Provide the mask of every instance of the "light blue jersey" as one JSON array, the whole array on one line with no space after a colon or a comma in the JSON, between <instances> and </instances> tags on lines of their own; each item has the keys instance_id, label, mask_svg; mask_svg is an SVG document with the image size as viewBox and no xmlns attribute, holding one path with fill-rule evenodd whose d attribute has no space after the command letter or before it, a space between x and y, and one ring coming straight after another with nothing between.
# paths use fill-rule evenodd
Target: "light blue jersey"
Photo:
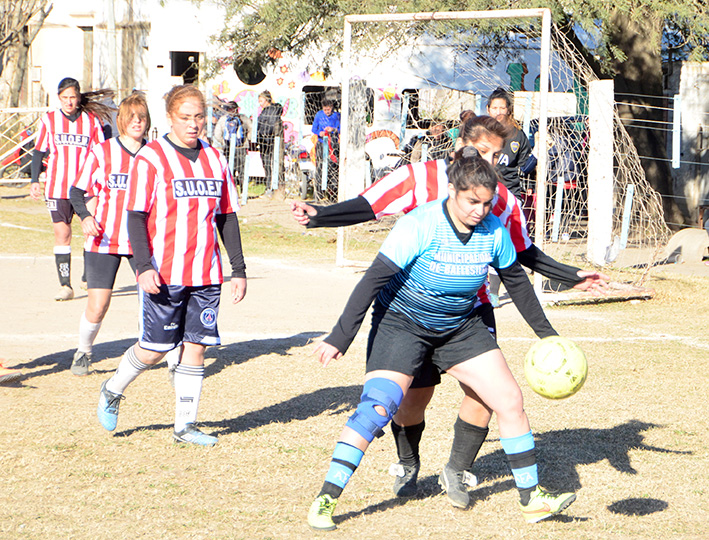
<instances>
[{"instance_id":1,"label":"light blue jersey","mask_svg":"<svg viewBox=\"0 0 709 540\"><path fill-rule=\"evenodd\" d=\"M436 331L444 331L454 329L461 325L473 310L476 300L476 293L486 280L489 266L504 269L512 265L516 259L516 253L508 232L497 217L490 214L475 227L468 242L463 244L442 210L446 200L430 202L401 217L381 247L380 253L402 268L378 294L375 309L387 308L405 315L423 326Z\"/></svg>"}]
</instances>

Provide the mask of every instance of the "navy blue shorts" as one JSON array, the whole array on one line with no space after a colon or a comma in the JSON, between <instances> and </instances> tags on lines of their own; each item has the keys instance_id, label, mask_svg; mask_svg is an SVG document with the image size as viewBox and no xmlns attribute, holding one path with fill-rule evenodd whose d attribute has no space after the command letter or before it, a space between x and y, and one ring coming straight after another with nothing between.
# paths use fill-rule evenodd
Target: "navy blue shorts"
<instances>
[{"instance_id":1,"label":"navy blue shorts","mask_svg":"<svg viewBox=\"0 0 709 540\"><path fill-rule=\"evenodd\" d=\"M426 361L416 375L409 388L424 388L438 385L441 381L441 371L430 361ZM494 309L491 304L486 303L481 305L474 310L473 314L479 316L487 327L489 332L496 338L496 324L494 314Z\"/></svg>"},{"instance_id":2,"label":"navy blue shorts","mask_svg":"<svg viewBox=\"0 0 709 540\"><path fill-rule=\"evenodd\" d=\"M113 289L118 269L123 258L127 259L134 273L136 270L136 264L132 255L119 255L104 253L87 252L84 257L85 267L85 272L88 289Z\"/></svg>"},{"instance_id":3,"label":"navy blue shorts","mask_svg":"<svg viewBox=\"0 0 709 540\"><path fill-rule=\"evenodd\" d=\"M161 285L159 294L145 293L139 286L140 314L139 345L145 349L160 352L166 352L180 345L183 341L205 345L220 345L220 340L217 325L221 289L221 285L211 285L194 287L171 285Z\"/></svg>"},{"instance_id":4,"label":"navy blue shorts","mask_svg":"<svg viewBox=\"0 0 709 540\"><path fill-rule=\"evenodd\" d=\"M498 348L496 340L489 328L489 318L484 318L475 312L459 327L453 330L440 332L427 329L401 314L388 310L382 315L374 315L368 343L366 371L385 370L395 371L416 377L422 376L416 387L431 386L440 382L440 373L446 371L456 365Z\"/></svg>"}]
</instances>

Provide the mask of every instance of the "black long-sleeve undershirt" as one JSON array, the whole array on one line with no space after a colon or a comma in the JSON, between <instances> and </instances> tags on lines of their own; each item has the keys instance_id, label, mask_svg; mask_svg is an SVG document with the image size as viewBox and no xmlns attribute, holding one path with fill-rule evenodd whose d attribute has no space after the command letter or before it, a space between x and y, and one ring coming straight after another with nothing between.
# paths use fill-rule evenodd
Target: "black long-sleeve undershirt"
<instances>
[{"instance_id":1,"label":"black long-sleeve undershirt","mask_svg":"<svg viewBox=\"0 0 709 540\"><path fill-rule=\"evenodd\" d=\"M217 214L216 219L216 224L228 255L232 269L232 278L246 278L246 267L243 255L238 219L234 212L227 214ZM147 212L129 211L127 224L129 237L138 275L148 270L155 269L152 264L147 228Z\"/></svg>"},{"instance_id":2,"label":"black long-sleeve undershirt","mask_svg":"<svg viewBox=\"0 0 709 540\"><path fill-rule=\"evenodd\" d=\"M31 172L31 183L35 183L39 182L39 177L42 171L43 163L44 158L50 153L47 151L41 152L43 151L34 150L33 152L31 166L30 168Z\"/></svg>"},{"instance_id":3,"label":"black long-sleeve undershirt","mask_svg":"<svg viewBox=\"0 0 709 540\"><path fill-rule=\"evenodd\" d=\"M152 264L147 228L147 212L127 211L127 223L128 233L137 273L140 274L150 270L155 270Z\"/></svg>"},{"instance_id":4,"label":"black long-sleeve undershirt","mask_svg":"<svg viewBox=\"0 0 709 540\"><path fill-rule=\"evenodd\" d=\"M542 338L558 334L553 328L546 317L532 286L524 270L517 260L510 267L496 270L515 305L522 316L538 337Z\"/></svg>"},{"instance_id":5,"label":"black long-sleeve undershirt","mask_svg":"<svg viewBox=\"0 0 709 540\"><path fill-rule=\"evenodd\" d=\"M331 227L336 227L352 225L372 220L376 217L371 206L364 197L360 195L358 197L328 206L313 206L318 213L310 218L309 223L305 226L308 228Z\"/></svg>"},{"instance_id":6,"label":"black long-sleeve undershirt","mask_svg":"<svg viewBox=\"0 0 709 540\"><path fill-rule=\"evenodd\" d=\"M246 267L243 254L238 219L235 213L233 212L226 214L217 214L216 219L217 227L227 252L232 270L231 278L246 278Z\"/></svg>"},{"instance_id":7,"label":"black long-sleeve undershirt","mask_svg":"<svg viewBox=\"0 0 709 540\"><path fill-rule=\"evenodd\" d=\"M313 206L317 211L316 215L311 217L306 227L310 228L348 226L375 219L375 215L370 204L362 195L358 197L329 206ZM584 278L579 278L577 272L581 269L560 263L547 255L534 244L525 250L517 253L518 261L524 266L535 272L539 273L550 279L555 280L567 286L572 287L582 282Z\"/></svg>"},{"instance_id":8,"label":"black long-sleeve undershirt","mask_svg":"<svg viewBox=\"0 0 709 540\"><path fill-rule=\"evenodd\" d=\"M353 291L340 317L331 332L324 340L344 354L350 346L356 335L369 308L381 289L387 284L394 275L402 270L387 257L378 253L373 262Z\"/></svg>"},{"instance_id":9,"label":"black long-sleeve undershirt","mask_svg":"<svg viewBox=\"0 0 709 540\"><path fill-rule=\"evenodd\" d=\"M87 192L79 188L72 186L70 189L70 201L74 209L75 213L79 216L82 221L86 218L92 216L88 209L86 203L85 196Z\"/></svg>"}]
</instances>

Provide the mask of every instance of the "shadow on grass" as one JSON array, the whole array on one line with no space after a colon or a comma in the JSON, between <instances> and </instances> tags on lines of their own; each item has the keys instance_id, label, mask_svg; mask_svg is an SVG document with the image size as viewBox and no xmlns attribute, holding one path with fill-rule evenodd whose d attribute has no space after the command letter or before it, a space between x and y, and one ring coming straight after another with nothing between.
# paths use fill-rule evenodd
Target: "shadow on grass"
<instances>
[{"instance_id":1,"label":"shadow on grass","mask_svg":"<svg viewBox=\"0 0 709 540\"><path fill-rule=\"evenodd\" d=\"M23 364L18 364L12 367L19 369L25 369L46 368L30 373L25 373L21 381L27 380L36 377L69 370L72 362L74 353L76 349L72 348L36 358ZM94 363L107 358L112 358L121 356L126 349L136 342L135 338L124 339L98 343L93 346L93 353Z\"/></svg>"},{"instance_id":2,"label":"shadow on grass","mask_svg":"<svg viewBox=\"0 0 709 540\"><path fill-rule=\"evenodd\" d=\"M274 423L286 423L296 420L304 420L325 413L334 415L354 409L359 402L362 387L358 385L325 388L298 396L277 404L244 414L236 418L219 421L199 422L199 426L206 432L220 436L252 430ZM153 430L161 430L172 428L172 424L155 424L148 426L142 426L116 433L115 436L122 437L129 436L138 431Z\"/></svg>"},{"instance_id":3,"label":"shadow on grass","mask_svg":"<svg viewBox=\"0 0 709 540\"><path fill-rule=\"evenodd\" d=\"M607 460L614 469L625 474L638 474L630 462L629 452L637 450L678 455L691 455L693 452L671 450L645 444L643 431L663 427L655 424L632 420L609 429L580 429L558 430L535 434L540 484L553 491L577 491L581 486L577 467ZM504 452L500 449L480 457L474 462L473 471L478 478L479 486L470 490L470 509L474 509L475 505L498 493L516 490L512 479ZM668 506L665 501L654 499L628 499L611 504L608 508L611 512L639 516L665 510ZM337 524L362 515L367 515L406 504L409 499L393 498L359 510L337 516L333 519ZM435 476L430 476L419 480L419 491L415 499L427 499L443 493ZM565 522L590 519L572 515L568 509L562 514L549 519ZM516 504L516 495L510 498L510 504Z\"/></svg>"},{"instance_id":4,"label":"shadow on grass","mask_svg":"<svg viewBox=\"0 0 709 540\"><path fill-rule=\"evenodd\" d=\"M320 332L302 332L294 335L280 338L271 338L242 341L220 346L209 347L205 354L205 376L209 377L218 373L229 366L238 365L249 360L263 355L274 354L281 356L290 356L290 349L303 347L309 344L316 338L324 334ZM213 358L214 362L208 362Z\"/></svg>"},{"instance_id":5,"label":"shadow on grass","mask_svg":"<svg viewBox=\"0 0 709 540\"><path fill-rule=\"evenodd\" d=\"M290 354L290 349L306 346L315 338L323 334L319 332L304 332L294 335L281 338L272 338L251 340L207 348L205 356L205 376L209 377L218 373L229 366L236 365L266 354L277 354L281 356L286 356ZM76 349L72 348L42 356L27 362L13 366L14 369L33 370L40 367L45 368L31 373L24 373L22 377L13 383L12 386L22 386L24 382L34 377L47 375L69 370ZM126 349L136 343L136 338L131 338L98 343L93 346L93 360L92 373L105 374L115 370L97 369L95 364L108 358L120 357ZM162 362L152 369L165 367L166 363ZM213 358L214 362L208 362Z\"/></svg>"}]
</instances>

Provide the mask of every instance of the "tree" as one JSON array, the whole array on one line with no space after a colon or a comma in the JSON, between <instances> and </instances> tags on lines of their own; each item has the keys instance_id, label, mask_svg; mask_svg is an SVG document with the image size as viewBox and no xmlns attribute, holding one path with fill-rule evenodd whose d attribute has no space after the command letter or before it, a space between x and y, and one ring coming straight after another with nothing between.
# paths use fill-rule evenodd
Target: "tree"
<instances>
[{"instance_id":1,"label":"tree","mask_svg":"<svg viewBox=\"0 0 709 540\"><path fill-rule=\"evenodd\" d=\"M628 130L640 155L655 158L642 160L646 175L652 186L663 195L671 195L670 171L666 159L665 134L660 130L646 128L657 126L656 121L665 121L657 101L663 94L663 34L672 36L672 50L675 57L681 53L694 60L709 59L709 2L705 0L618 0L612 3L601 0L509 0L507 5L487 0L415 0L397 5L389 0L266 0L257 3L247 0L223 0L228 10L220 41L234 53L228 60L237 65L250 62L265 63L271 61L273 49L300 56L318 44L323 70L327 73L329 63L337 59L341 51L344 14L381 13L397 10L411 12L486 10L490 9L550 7L556 23L584 55L599 77L613 77L621 116L630 120L632 125ZM669 222L678 223L685 219L671 198L664 197L666 218ZM590 31L599 36L598 42L590 45L582 41L579 30Z\"/></svg>"},{"instance_id":2,"label":"tree","mask_svg":"<svg viewBox=\"0 0 709 540\"><path fill-rule=\"evenodd\" d=\"M53 7L48 0L4 0L0 6L0 106L5 106L15 107L19 106L21 92L27 70L28 55L30 46Z\"/></svg>"}]
</instances>

